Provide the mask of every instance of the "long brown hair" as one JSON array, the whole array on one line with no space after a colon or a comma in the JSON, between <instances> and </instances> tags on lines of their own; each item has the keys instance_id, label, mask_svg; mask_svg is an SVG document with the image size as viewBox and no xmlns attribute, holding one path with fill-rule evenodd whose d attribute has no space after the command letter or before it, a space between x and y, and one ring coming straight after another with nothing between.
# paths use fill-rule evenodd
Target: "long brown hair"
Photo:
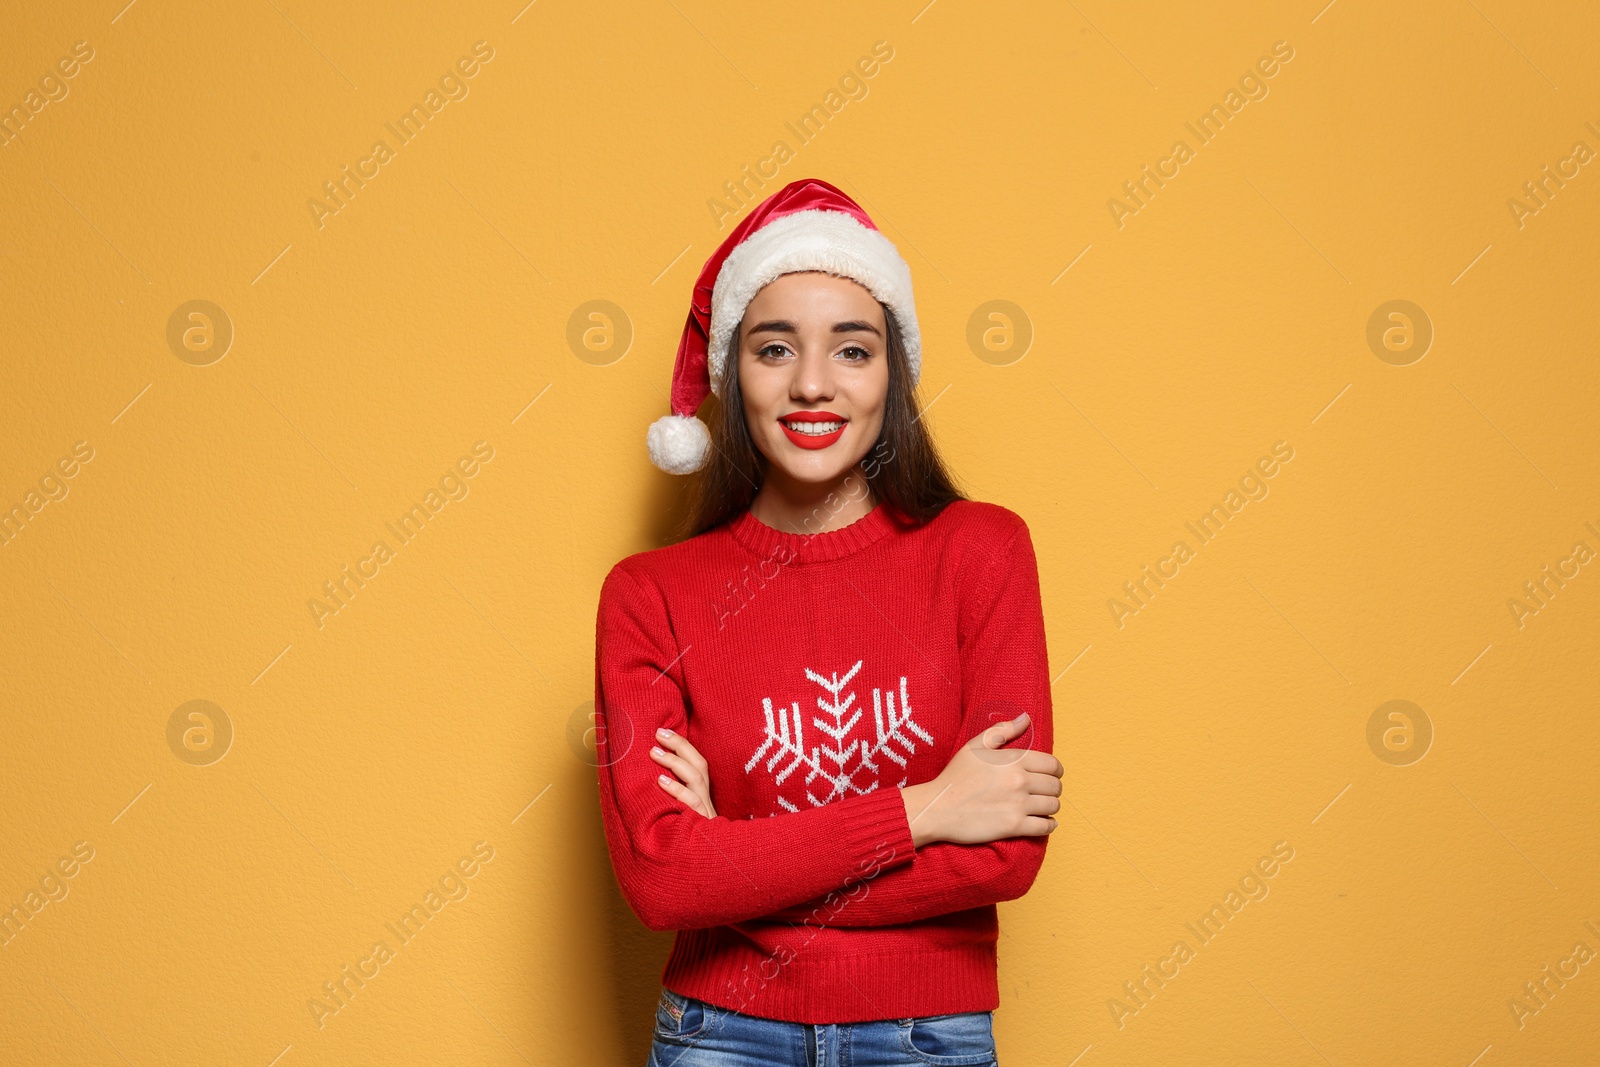
<instances>
[{"instance_id":1,"label":"long brown hair","mask_svg":"<svg viewBox=\"0 0 1600 1067\"><path fill-rule=\"evenodd\" d=\"M903 339L892 312L884 305L889 381L880 437L859 463L878 501L886 502L917 525L930 520L956 499L967 499L940 457L918 411ZM707 465L693 476L688 511L681 530L684 539L703 533L739 516L749 507L764 480L768 460L756 449L745 420L738 370L742 325L731 336L717 395L709 398L712 408L708 422L712 447Z\"/></svg>"}]
</instances>

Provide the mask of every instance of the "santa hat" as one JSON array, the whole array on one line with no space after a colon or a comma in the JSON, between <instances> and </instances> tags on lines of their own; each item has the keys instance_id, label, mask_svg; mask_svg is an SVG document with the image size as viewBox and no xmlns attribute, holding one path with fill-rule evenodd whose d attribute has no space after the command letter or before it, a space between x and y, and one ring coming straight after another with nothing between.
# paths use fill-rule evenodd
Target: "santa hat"
<instances>
[{"instance_id":1,"label":"santa hat","mask_svg":"<svg viewBox=\"0 0 1600 1067\"><path fill-rule=\"evenodd\" d=\"M880 232L862 208L838 188L815 178L794 181L763 201L742 220L707 260L692 291L691 305L674 366L670 401L672 412L649 426L647 444L652 463L669 474L688 474L705 466L711 446L708 428L696 415L701 402L717 389L730 342L749 303L764 286L785 273L820 270L858 282L893 313L909 361L911 385L915 385L920 375L920 336L915 313L910 269L890 240Z\"/></svg>"}]
</instances>

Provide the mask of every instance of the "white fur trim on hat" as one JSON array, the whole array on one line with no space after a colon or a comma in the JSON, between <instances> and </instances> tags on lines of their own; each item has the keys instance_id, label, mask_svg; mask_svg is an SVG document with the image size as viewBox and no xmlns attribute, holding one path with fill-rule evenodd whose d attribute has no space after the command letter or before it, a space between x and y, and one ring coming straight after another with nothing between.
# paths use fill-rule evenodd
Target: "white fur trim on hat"
<instances>
[{"instance_id":1,"label":"white fur trim on hat","mask_svg":"<svg viewBox=\"0 0 1600 1067\"><path fill-rule=\"evenodd\" d=\"M729 343L750 302L763 287L783 274L816 269L857 281L894 313L904 344L911 371L911 383L915 386L920 374L920 333L916 318L910 269L891 241L879 231L864 225L849 214L832 210L810 209L779 217L753 233L729 253L714 284L707 356L711 389L716 394Z\"/></svg>"},{"instance_id":2,"label":"white fur trim on hat","mask_svg":"<svg viewBox=\"0 0 1600 1067\"><path fill-rule=\"evenodd\" d=\"M651 460L658 468L669 474L688 474L703 468L711 450L709 430L705 423L696 416L668 415L657 419L647 430L647 447Z\"/></svg>"}]
</instances>

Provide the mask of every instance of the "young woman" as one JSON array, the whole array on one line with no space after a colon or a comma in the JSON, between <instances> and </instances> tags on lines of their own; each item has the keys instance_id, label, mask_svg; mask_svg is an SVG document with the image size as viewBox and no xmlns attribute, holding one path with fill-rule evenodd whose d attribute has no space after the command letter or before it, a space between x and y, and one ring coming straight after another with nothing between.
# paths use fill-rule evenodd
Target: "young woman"
<instances>
[{"instance_id":1,"label":"young woman","mask_svg":"<svg viewBox=\"0 0 1600 1067\"><path fill-rule=\"evenodd\" d=\"M1060 804L1062 765L1053 755L1049 677L1036 561L1026 523L1009 509L964 498L939 460L914 403L922 353L907 265L857 204L831 185L810 178L784 187L745 217L702 270L674 370L672 411L650 428L651 459L670 473L698 473L684 541L623 559L604 580L597 617L596 711L600 798L610 856L624 897L649 929L677 931L656 1013L651 1065L996 1065L991 1013L998 1007L996 902L1021 897L1036 878ZM709 431L694 415L709 391L719 397Z\"/></svg>"}]
</instances>

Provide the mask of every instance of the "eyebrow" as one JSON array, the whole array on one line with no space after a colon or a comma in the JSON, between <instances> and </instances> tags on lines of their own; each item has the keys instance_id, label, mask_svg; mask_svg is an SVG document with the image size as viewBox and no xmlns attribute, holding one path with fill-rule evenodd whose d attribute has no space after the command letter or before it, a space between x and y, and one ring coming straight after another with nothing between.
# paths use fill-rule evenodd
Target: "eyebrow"
<instances>
[{"instance_id":1,"label":"eyebrow","mask_svg":"<svg viewBox=\"0 0 1600 1067\"><path fill-rule=\"evenodd\" d=\"M862 320L850 320L834 323L831 333L838 334L866 332L882 337L881 331L872 324ZM774 332L792 334L797 334L798 330L794 323L788 320L768 320L756 324L750 329L749 333Z\"/></svg>"}]
</instances>

